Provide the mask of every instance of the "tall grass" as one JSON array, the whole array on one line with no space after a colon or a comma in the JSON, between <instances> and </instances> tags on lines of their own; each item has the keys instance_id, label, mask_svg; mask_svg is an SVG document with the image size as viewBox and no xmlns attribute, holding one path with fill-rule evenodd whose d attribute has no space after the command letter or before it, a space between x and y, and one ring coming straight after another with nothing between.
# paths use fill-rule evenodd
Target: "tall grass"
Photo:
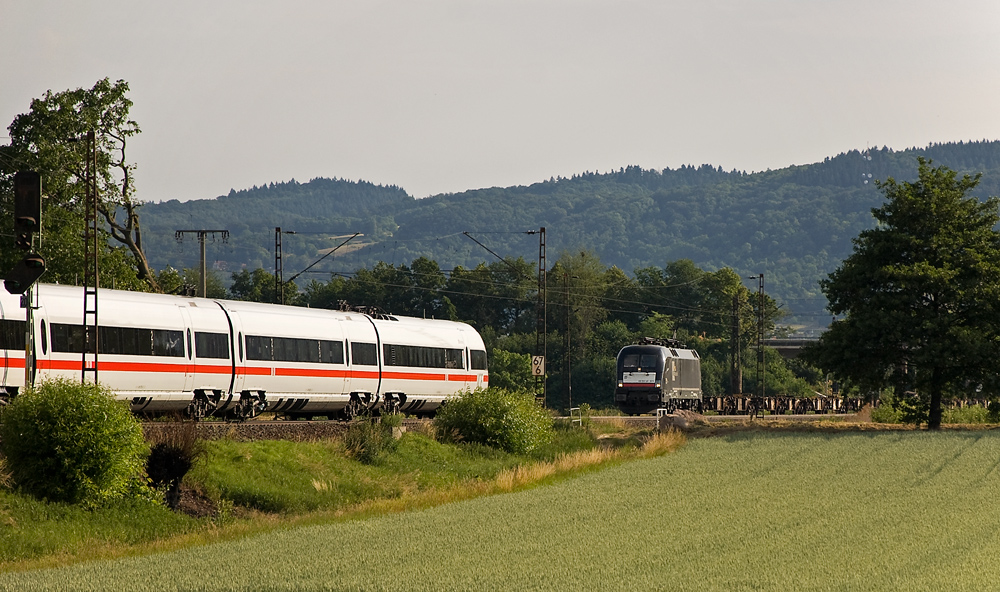
<instances>
[{"instance_id":1,"label":"tall grass","mask_svg":"<svg viewBox=\"0 0 1000 592\"><path fill-rule=\"evenodd\" d=\"M40 563L129 554L145 548L168 548L269 530L285 524L319 522L349 516L377 515L433 506L493 493L502 493L628 459L663 453L667 448L657 447L663 436L635 437L610 446L590 431L565 427L555 430L552 442L524 457L476 444L444 444L420 433L408 433L374 465L353 460L342 440L296 443L284 441L235 442L223 440L204 443L204 454L187 476L185 481L217 502L216 516L199 520L177 515L149 502L86 512L70 505L48 504L11 493L0 493L0 569L11 569L33 558Z\"/></svg>"}]
</instances>

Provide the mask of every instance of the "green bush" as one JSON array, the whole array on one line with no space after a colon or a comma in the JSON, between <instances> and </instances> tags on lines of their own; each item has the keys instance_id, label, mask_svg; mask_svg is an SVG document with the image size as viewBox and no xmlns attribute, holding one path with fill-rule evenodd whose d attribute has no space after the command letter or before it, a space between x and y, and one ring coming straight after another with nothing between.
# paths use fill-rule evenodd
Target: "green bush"
<instances>
[{"instance_id":1,"label":"green bush","mask_svg":"<svg viewBox=\"0 0 1000 592\"><path fill-rule=\"evenodd\" d=\"M901 412L893 407L891 403L883 403L878 406L873 408L871 412L871 421L877 423L891 423L895 424L902 423Z\"/></svg>"},{"instance_id":2,"label":"green bush","mask_svg":"<svg viewBox=\"0 0 1000 592\"><path fill-rule=\"evenodd\" d=\"M890 391L881 394L879 406L872 410L872 421L879 423L897 423L919 425L928 421L929 397L909 392L900 395Z\"/></svg>"},{"instance_id":3,"label":"green bush","mask_svg":"<svg viewBox=\"0 0 1000 592\"><path fill-rule=\"evenodd\" d=\"M43 383L18 395L2 412L0 431L1 444L14 484L34 496L54 501L97 504L137 493L146 488L137 482L142 475L147 450L140 425L125 404L115 399L109 390L93 384L82 384L67 380L56 380Z\"/></svg>"},{"instance_id":4,"label":"green bush","mask_svg":"<svg viewBox=\"0 0 1000 592\"><path fill-rule=\"evenodd\" d=\"M553 430L553 418L537 404L531 394L492 387L477 390L450 401L439 410L434 421L439 437L444 440L457 440L482 444L517 454L525 454L550 441Z\"/></svg>"}]
</instances>

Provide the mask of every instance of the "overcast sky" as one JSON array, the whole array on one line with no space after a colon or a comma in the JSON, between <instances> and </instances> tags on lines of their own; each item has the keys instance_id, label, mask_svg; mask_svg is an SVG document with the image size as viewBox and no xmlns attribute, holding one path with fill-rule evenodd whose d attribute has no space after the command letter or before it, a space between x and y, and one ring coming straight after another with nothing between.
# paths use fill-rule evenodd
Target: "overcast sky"
<instances>
[{"instance_id":1,"label":"overcast sky","mask_svg":"<svg viewBox=\"0 0 1000 592\"><path fill-rule=\"evenodd\" d=\"M127 80L142 134L131 142L128 156L138 164L138 195L147 200L207 198L264 183L323 176L398 185L416 197L475 188L524 184L585 171L605 171L633 164L658 169L704 163L748 171L814 162L847 150L886 145L895 149L959 140L1000 139L1000 3L995 0L726 0L332 1L175 0L171 2L0 0L0 133L42 93L91 86L102 77Z\"/></svg>"}]
</instances>

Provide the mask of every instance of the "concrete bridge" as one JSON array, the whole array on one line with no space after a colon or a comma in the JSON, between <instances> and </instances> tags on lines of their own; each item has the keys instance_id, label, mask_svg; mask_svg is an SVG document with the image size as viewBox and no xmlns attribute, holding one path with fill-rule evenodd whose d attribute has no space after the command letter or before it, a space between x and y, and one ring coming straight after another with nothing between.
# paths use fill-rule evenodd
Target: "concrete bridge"
<instances>
[{"instance_id":1,"label":"concrete bridge","mask_svg":"<svg viewBox=\"0 0 1000 592\"><path fill-rule=\"evenodd\" d=\"M803 348L809 344L815 343L818 339L765 339L764 342L765 347L773 348L784 357L789 359L797 357Z\"/></svg>"}]
</instances>

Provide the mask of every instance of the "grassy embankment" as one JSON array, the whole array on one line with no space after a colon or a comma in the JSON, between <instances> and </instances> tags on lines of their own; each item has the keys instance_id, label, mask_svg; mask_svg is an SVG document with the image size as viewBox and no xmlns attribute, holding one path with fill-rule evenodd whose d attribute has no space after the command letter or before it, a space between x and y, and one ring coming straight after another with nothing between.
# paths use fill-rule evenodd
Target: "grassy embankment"
<instances>
[{"instance_id":1,"label":"grassy embankment","mask_svg":"<svg viewBox=\"0 0 1000 592\"><path fill-rule=\"evenodd\" d=\"M277 531L207 547L121 561L80 564L68 569L0 575L0 589L79 590L128 590L337 589L364 590L580 589L775 590L990 590L1000 581L1000 565L994 559L1000 551L1000 513L992 502L1000 495L1000 434L994 431L793 433L747 431L722 437L693 439L676 454L615 467L511 495L483 497L424 511Z\"/></svg>"},{"instance_id":2,"label":"grassy embankment","mask_svg":"<svg viewBox=\"0 0 1000 592\"><path fill-rule=\"evenodd\" d=\"M557 477L579 473L600 465L662 453L683 443L683 435L655 436L648 432L619 433L617 427L582 430L565 426L556 430L555 441L527 456L514 455L477 445L440 443L425 434L407 433L396 448L371 465L352 459L341 440L296 443L284 441L235 442L226 440L207 442L207 453L186 478L185 482L214 506L213 514L200 519L176 513L154 503L135 502L91 510L65 504L49 503L0 488L0 571L61 565L87 559L143 554L222 540L230 540L291 525L313 524L427 507L488 494L514 490Z\"/></svg>"}]
</instances>

